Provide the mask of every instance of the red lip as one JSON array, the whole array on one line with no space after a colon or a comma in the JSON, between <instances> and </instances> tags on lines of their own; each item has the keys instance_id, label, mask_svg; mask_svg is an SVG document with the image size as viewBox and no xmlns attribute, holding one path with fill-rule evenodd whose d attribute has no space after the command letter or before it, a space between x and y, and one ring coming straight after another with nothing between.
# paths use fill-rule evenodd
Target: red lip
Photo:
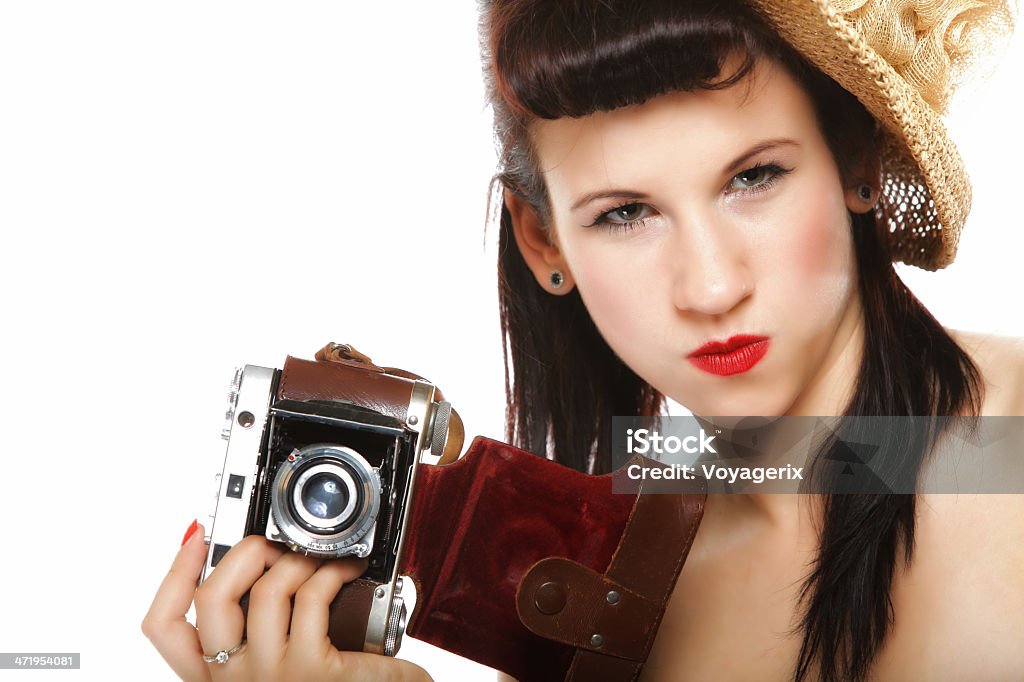
<instances>
[{"instance_id":1,"label":"red lip","mask_svg":"<svg viewBox=\"0 0 1024 682\"><path fill-rule=\"evenodd\" d=\"M717 341L708 342L687 356L690 362L700 369L715 375L724 376L739 374L750 370L763 358L768 349L770 342L768 337L748 335L736 335L723 342Z\"/></svg>"}]
</instances>

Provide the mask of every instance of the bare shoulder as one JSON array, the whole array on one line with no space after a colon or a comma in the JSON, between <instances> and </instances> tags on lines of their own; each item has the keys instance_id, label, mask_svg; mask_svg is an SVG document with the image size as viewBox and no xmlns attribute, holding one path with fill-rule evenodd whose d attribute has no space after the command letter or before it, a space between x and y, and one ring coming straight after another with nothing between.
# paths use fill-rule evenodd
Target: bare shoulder
<instances>
[{"instance_id":1,"label":"bare shoulder","mask_svg":"<svg viewBox=\"0 0 1024 682\"><path fill-rule=\"evenodd\" d=\"M960 495L918 495L914 553L910 565L896 574L893 587L894 627L877 662L878 679L1024 679L1024 663L1019 654L1020 634L1024 626L1024 495Z\"/></svg>"},{"instance_id":2,"label":"bare shoulder","mask_svg":"<svg viewBox=\"0 0 1024 682\"><path fill-rule=\"evenodd\" d=\"M934 590L933 597L960 602L961 614L974 613L980 618L1003 610L1002 618L1015 623L1018 632L1024 631L1024 494L921 494L917 500L917 527L915 533L915 550L910 573L920 572L919 578L935 578L927 585ZM949 585L957 585L957 595L953 596Z\"/></svg>"},{"instance_id":3,"label":"bare shoulder","mask_svg":"<svg viewBox=\"0 0 1024 682\"><path fill-rule=\"evenodd\" d=\"M923 494L918 496L918 541L936 552L948 552L973 557L1000 557L990 568L1006 571L1005 577L1024 592L1024 494ZM972 357L982 372L986 390L984 416L1024 416L1024 338L965 332L951 330L951 334ZM1021 455L1014 447L1005 454L1015 460ZM986 562L978 560L978 570L983 569ZM943 556L942 561L950 561L951 557ZM1007 471L1020 471L1017 466Z\"/></svg>"},{"instance_id":4,"label":"bare shoulder","mask_svg":"<svg viewBox=\"0 0 1024 682\"><path fill-rule=\"evenodd\" d=\"M944 495L919 495L920 522L936 530L935 540L953 530L956 536L947 538L953 543L989 542L992 546L1000 540L1014 540L1019 560L1018 567L1024 566L1024 494L978 494ZM986 390L983 416L1024 416L1024 338L955 331L950 333L971 356L981 370ZM1006 455L1017 460L1020 454L1014 447ZM1017 573L1024 589L1024 570L1017 569ZM976 533L983 527L986 533ZM1020 471L1015 467L1008 471ZM971 535L983 536L971 539Z\"/></svg>"},{"instance_id":5,"label":"bare shoulder","mask_svg":"<svg viewBox=\"0 0 1024 682\"><path fill-rule=\"evenodd\" d=\"M1024 415L1024 338L952 330L948 330L951 335L964 350L970 355L982 373L986 392L983 414L987 416L1017 416Z\"/></svg>"},{"instance_id":6,"label":"bare shoulder","mask_svg":"<svg viewBox=\"0 0 1024 682\"><path fill-rule=\"evenodd\" d=\"M917 679L1024 679L1024 666L1019 653L1020 632L1024 630L1024 494L921 494L917 495L914 551L910 564L898 572L893 585L894 628L878 660L878 679L899 679L912 669ZM972 358L982 374L985 390L983 416L1024 416L1024 339L950 330L951 335Z\"/></svg>"}]
</instances>

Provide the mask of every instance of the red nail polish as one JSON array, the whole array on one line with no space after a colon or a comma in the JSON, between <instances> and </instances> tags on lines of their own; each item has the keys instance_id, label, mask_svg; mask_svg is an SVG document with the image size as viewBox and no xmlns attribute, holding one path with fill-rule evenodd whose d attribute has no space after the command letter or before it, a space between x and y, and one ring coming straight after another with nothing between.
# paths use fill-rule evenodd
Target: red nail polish
<instances>
[{"instance_id":1,"label":"red nail polish","mask_svg":"<svg viewBox=\"0 0 1024 682\"><path fill-rule=\"evenodd\" d=\"M193 520L191 524L188 528L182 540L181 545L183 546L191 538L198 528L198 524L197 520Z\"/></svg>"}]
</instances>

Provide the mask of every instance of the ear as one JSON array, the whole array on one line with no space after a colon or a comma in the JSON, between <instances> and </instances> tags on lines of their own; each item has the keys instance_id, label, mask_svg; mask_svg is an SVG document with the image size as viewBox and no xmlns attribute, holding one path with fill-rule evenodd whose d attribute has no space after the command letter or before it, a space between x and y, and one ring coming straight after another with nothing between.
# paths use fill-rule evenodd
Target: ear
<instances>
[{"instance_id":1,"label":"ear","mask_svg":"<svg viewBox=\"0 0 1024 682\"><path fill-rule=\"evenodd\" d=\"M510 215L514 237L520 252L542 289L554 295L564 295L573 290L574 281L565 260L551 231L545 227L537 211L523 199L506 188L504 195L504 201ZM554 286L551 275L558 271L562 276L561 286Z\"/></svg>"},{"instance_id":2,"label":"ear","mask_svg":"<svg viewBox=\"0 0 1024 682\"><path fill-rule=\"evenodd\" d=\"M844 190L844 198L848 210L854 213L865 213L873 209L880 199L881 178L880 159L877 154L870 154L850 175L850 180Z\"/></svg>"}]
</instances>

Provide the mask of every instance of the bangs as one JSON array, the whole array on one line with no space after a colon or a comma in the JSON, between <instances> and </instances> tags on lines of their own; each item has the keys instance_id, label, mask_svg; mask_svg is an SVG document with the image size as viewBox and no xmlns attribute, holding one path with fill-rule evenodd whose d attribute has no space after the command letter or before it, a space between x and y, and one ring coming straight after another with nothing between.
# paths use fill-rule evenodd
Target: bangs
<instances>
[{"instance_id":1,"label":"bangs","mask_svg":"<svg viewBox=\"0 0 1024 682\"><path fill-rule=\"evenodd\" d=\"M493 71L490 75L496 92L516 119L578 117L640 103L669 92L725 88L742 79L750 71L759 57L767 53L780 57L771 35L744 5L710 0L685 2L662 0L627 1L617 0L541 0L510 2L494 0L485 15L490 17L490 25L484 27ZM731 74L721 73L728 58L741 57L739 65Z\"/></svg>"}]
</instances>

